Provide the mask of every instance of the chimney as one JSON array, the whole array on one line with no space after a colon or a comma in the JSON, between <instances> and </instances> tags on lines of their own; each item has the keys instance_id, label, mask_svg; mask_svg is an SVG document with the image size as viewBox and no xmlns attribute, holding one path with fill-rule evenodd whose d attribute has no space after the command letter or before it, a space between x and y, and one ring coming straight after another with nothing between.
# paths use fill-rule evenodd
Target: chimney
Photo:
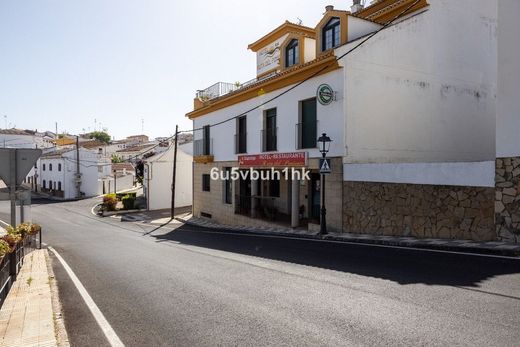
<instances>
[{"instance_id":1,"label":"chimney","mask_svg":"<svg viewBox=\"0 0 520 347\"><path fill-rule=\"evenodd\" d=\"M325 8L326 12L328 12L334 10L334 6L332 5L327 5Z\"/></svg>"},{"instance_id":2,"label":"chimney","mask_svg":"<svg viewBox=\"0 0 520 347\"><path fill-rule=\"evenodd\" d=\"M363 9L365 7L361 4L361 0L353 0L353 5L351 7L351 13L355 13Z\"/></svg>"}]
</instances>

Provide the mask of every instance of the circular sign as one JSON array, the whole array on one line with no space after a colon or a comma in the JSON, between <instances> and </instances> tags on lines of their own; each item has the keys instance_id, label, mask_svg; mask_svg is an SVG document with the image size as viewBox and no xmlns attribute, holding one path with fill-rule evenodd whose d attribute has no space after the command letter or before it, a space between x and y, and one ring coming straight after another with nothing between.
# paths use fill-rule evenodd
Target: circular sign
<instances>
[{"instance_id":1,"label":"circular sign","mask_svg":"<svg viewBox=\"0 0 520 347\"><path fill-rule=\"evenodd\" d=\"M327 84L323 84L318 87L317 92L317 98L321 105L329 105L334 99L334 92L332 88Z\"/></svg>"}]
</instances>

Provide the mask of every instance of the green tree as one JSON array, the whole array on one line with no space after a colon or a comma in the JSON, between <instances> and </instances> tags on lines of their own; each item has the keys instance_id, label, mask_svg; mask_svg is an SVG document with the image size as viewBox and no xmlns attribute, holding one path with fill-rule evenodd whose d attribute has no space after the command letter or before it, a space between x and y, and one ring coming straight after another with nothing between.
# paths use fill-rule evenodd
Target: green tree
<instances>
[{"instance_id":1,"label":"green tree","mask_svg":"<svg viewBox=\"0 0 520 347\"><path fill-rule=\"evenodd\" d=\"M111 139L110 135L107 132L103 131L96 131L89 133L89 139L95 139L99 141L107 144L110 143Z\"/></svg>"},{"instance_id":2,"label":"green tree","mask_svg":"<svg viewBox=\"0 0 520 347\"><path fill-rule=\"evenodd\" d=\"M125 161L119 156L115 154L112 154L111 161L113 163L121 163Z\"/></svg>"}]
</instances>

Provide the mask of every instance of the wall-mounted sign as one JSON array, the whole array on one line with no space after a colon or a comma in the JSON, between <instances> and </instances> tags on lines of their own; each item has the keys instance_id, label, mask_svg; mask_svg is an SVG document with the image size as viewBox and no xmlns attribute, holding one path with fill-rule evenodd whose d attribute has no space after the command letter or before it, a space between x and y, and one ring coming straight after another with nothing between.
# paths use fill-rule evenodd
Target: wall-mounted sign
<instances>
[{"instance_id":1,"label":"wall-mounted sign","mask_svg":"<svg viewBox=\"0 0 520 347\"><path fill-rule=\"evenodd\" d=\"M285 35L261 49L257 53L257 75L260 75L275 69L280 66L280 57L281 45L284 41L288 35Z\"/></svg>"},{"instance_id":2,"label":"wall-mounted sign","mask_svg":"<svg viewBox=\"0 0 520 347\"><path fill-rule=\"evenodd\" d=\"M239 167L305 167L307 164L307 152L292 152L290 153L272 153L266 154L246 155L242 155L238 156Z\"/></svg>"},{"instance_id":3,"label":"wall-mounted sign","mask_svg":"<svg viewBox=\"0 0 520 347\"><path fill-rule=\"evenodd\" d=\"M327 84L323 84L318 87L317 92L317 98L321 105L328 105L334 101L334 97L335 93L331 87Z\"/></svg>"}]
</instances>

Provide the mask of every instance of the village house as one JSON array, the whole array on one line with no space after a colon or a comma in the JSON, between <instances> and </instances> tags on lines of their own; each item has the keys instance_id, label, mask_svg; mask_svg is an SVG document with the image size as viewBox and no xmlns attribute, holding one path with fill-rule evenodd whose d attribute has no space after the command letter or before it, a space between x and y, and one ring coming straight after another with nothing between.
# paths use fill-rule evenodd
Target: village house
<instances>
[{"instance_id":1,"label":"village house","mask_svg":"<svg viewBox=\"0 0 520 347\"><path fill-rule=\"evenodd\" d=\"M406 236L482 240L511 239L512 230L520 227L511 215L517 207L510 198L495 205L495 196L513 193L511 186L517 183L518 140L509 134L505 145L499 146L499 131L518 134L517 114L512 114L511 98L505 91L501 102L501 83L509 87L514 83L505 70L497 69L497 60L513 61L518 52L509 33L496 37L506 28L514 2L501 3L502 8L488 1L380 0L365 8L357 0L350 11L337 10L330 5L314 29L287 22L248 46L257 56L257 78L245 83L219 83L197 92L193 110L187 114L194 126L194 214L228 224L261 225L275 223L313 228L319 223L321 209L318 138L323 132L332 139L327 157L331 159L332 173L326 176L325 195L328 228L332 231ZM272 167L281 170L286 167L309 170L309 178L284 177L269 180L241 176L237 181L212 179L212 168L226 173L234 169L267 171ZM400 15L392 25L358 47L361 41ZM495 174L507 173L495 183ZM504 223L510 223L507 230L499 233ZM495 213L505 214L495 222ZM498 147L509 148L499 155Z\"/></svg>"}]
</instances>

